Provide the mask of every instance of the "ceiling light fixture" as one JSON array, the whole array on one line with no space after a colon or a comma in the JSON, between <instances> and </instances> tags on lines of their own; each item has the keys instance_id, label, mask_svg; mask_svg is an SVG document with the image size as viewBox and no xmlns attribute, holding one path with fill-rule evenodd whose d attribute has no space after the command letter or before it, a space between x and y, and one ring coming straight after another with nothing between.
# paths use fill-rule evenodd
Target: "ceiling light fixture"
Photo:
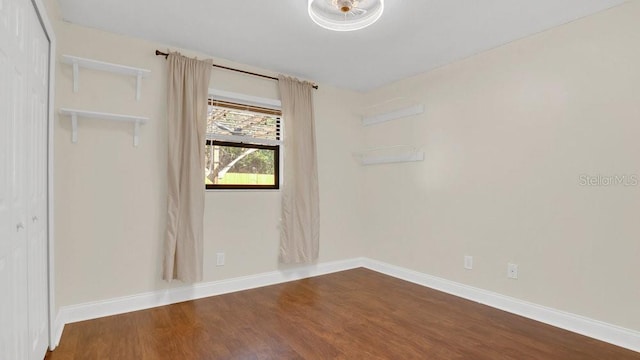
<instances>
[{"instance_id":1,"label":"ceiling light fixture","mask_svg":"<svg viewBox=\"0 0 640 360\"><path fill-rule=\"evenodd\" d=\"M308 0L308 12L311 19L320 26L333 31L350 31L362 29L376 22L382 15L384 8L384 0Z\"/></svg>"}]
</instances>

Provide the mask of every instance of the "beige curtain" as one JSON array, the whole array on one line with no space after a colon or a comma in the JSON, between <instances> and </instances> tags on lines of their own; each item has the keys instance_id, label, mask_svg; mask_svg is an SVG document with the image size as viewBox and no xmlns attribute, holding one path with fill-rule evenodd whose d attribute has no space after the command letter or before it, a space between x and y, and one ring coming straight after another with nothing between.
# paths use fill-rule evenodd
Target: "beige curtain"
<instances>
[{"instance_id":1,"label":"beige curtain","mask_svg":"<svg viewBox=\"0 0 640 360\"><path fill-rule=\"evenodd\" d=\"M312 84L308 82L302 82L296 79L280 76L279 81L284 127L284 175L282 185L282 209L280 251L280 262L285 263L297 263L312 262L317 260L319 252L319 199L317 165L315 130L312 94Z\"/></svg>"},{"instance_id":2,"label":"beige curtain","mask_svg":"<svg viewBox=\"0 0 640 360\"><path fill-rule=\"evenodd\" d=\"M202 280L203 246L204 181L204 153L209 79L212 67L212 61L201 61L185 57L177 53L171 53L168 57L168 96L167 109L168 131L168 218L164 251L163 278L168 281L176 279L186 282L194 282Z\"/></svg>"}]
</instances>

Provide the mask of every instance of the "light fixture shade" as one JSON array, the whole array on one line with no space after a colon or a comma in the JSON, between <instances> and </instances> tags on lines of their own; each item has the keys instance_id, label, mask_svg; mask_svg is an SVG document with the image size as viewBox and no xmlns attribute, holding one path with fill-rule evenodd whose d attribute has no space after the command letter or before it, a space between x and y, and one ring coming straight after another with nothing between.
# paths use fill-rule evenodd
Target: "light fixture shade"
<instances>
[{"instance_id":1,"label":"light fixture shade","mask_svg":"<svg viewBox=\"0 0 640 360\"><path fill-rule=\"evenodd\" d=\"M327 29L335 31L350 31L362 29L376 22L381 16L384 10L384 0L308 0L308 12L311 19L317 24Z\"/></svg>"}]
</instances>

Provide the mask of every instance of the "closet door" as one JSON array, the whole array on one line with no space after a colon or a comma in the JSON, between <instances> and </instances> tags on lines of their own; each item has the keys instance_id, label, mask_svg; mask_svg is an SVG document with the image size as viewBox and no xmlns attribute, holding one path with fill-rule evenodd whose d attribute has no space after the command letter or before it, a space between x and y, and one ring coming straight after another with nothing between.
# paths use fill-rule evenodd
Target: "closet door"
<instances>
[{"instance_id":1,"label":"closet door","mask_svg":"<svg viewBox=\"0 0 640 360\"><path fill-rule=\"evenodd\" d=\"M27 255L27 206L25 186L27 160L25 155L26 149L25 113L27 96L26 92L27 50L25 35L25 20L31 5L28 1L21 0L0 0L0 84L2 93L0 97L1 126L0 133L0 204L0 325L1 329L0 352L0 359L28 359L28 318Z\"/></svg>"},{"instance_id":2,"label":"closet door","mask_svg":"<svg viewBox=\"0 0 640 360\"><path fill-rule=\"evenodd\" d=\"M42 359L46 351L48 334L48 267L47 210L47 180L48 66L49 42L39 21L35 8L30 0L0 0L0 359Z\"/></svg>"},{"instance_id":3,"label":"closet door","mask_svg":"<svg viewBox=\"0 0 640 360\"><path fill-rule=\"evenodd\" d=\"M29 337L29 343L30 359L42 359L48 346L48 250L47 206L48 202L47 196L48 120L48 82L49 42L36 14L35 9L31 6L27 23L29 36L28 62L29 66L28 72L29 78L26 124L28 128L27 133L27 177L26 182L27 202L27 253Z\"/></svg>"}]
</instances>

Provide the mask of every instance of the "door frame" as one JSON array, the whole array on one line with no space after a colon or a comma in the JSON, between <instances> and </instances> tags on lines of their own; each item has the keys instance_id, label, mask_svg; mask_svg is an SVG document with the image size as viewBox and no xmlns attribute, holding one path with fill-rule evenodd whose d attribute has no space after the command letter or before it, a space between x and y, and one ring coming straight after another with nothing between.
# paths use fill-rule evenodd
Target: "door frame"
<instances>
[{"instance_id":1,"label":"door frame","mask_svg":"<svg viewBox=\"0 0 640 360\"><path fill-rule=\"evenodd\" d=\"M49 83L48 92L47 149L48 153L47 166L47 234L48 276L48 337L49 349L52 350L57 346L56 333L55 295L54 248L54 189L53 185L54 171L54 148L53 143L54 139L53 135L54 123L55 118L54 113L55 80L56 66L56 48L57 44L53 26L49 18L47 10L42 0L31 0L49 43L49 50L48 79Z\"/></svg>"}]
</instances>

